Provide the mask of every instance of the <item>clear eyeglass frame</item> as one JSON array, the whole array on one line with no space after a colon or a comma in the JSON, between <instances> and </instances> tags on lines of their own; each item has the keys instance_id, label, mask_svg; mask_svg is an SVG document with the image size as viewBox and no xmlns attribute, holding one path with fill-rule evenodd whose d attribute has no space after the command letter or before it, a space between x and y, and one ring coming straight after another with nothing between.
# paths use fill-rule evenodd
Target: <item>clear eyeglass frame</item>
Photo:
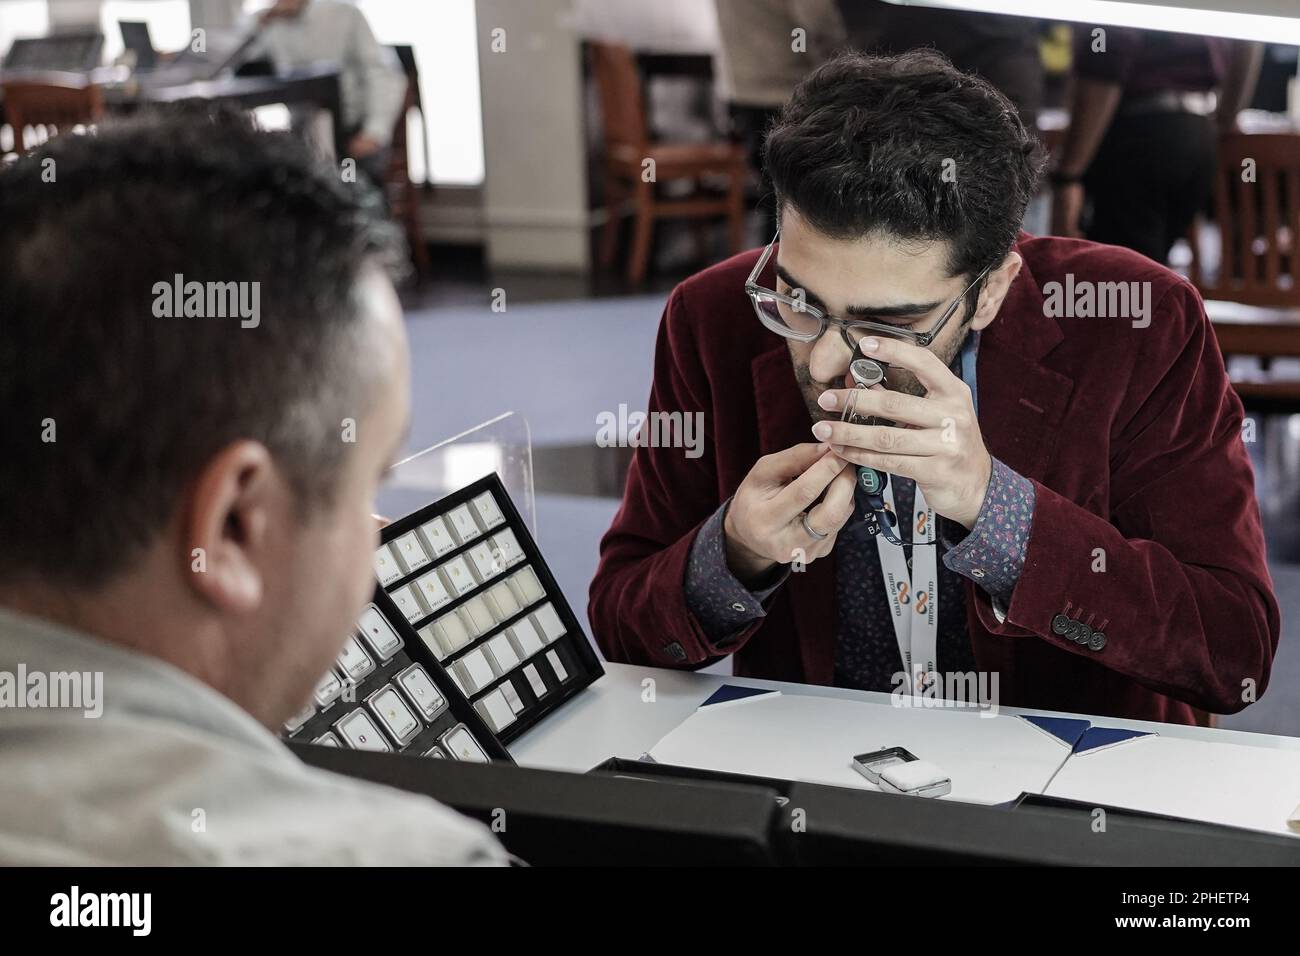
<instances>
[{"instance_id":1,"label":"clear eyeglass frame","mask_svg":"<svg viewBox=\"0 0 1300 956\"><path fill-rule=\"evenodd\" d=\"M855 350L862 338L869 334L876 334L909 342L924 348L928 348L964 300L992 269L992 265L987 266L950 304L935 325L930 329L919 332L883 323L835 317L797 297L786 295L758 284L757 279L771 257L780 236L779 230L759 258L745 284L745 290L761 323L773 333L798 341L812 342L819 339L829 326L837 327L851 351ZM792 328L765 310L764 303L785 307L817 323L816 329L803 332ZM852 334L856 332L861 333L855 340Z\"/></svg>"}]
</instances>

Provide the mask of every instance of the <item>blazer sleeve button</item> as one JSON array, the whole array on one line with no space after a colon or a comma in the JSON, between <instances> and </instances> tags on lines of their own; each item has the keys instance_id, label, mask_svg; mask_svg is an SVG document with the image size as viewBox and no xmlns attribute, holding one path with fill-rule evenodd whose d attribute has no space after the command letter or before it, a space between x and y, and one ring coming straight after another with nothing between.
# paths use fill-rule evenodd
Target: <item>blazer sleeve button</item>
<instances>
[{"instance_id":1,"label":"blazer sleeve button","mask_svg":"<svg viewBox=\"0 0 1300 956\"><path fill-rule=\"evenodd\" d=\"M1067 635L1073 622L1065 614L1056 614L1051 621L1051 628L1054 634L1063 636Z\"/></svg>"},{"instance_id":2,"label":"blazer sleeve button","mask_svg":"<svg viewBox=\"0 0 1300 956\"><path fill-rule=\"evenodd\" d=\"M1095 652L1099 652L1106 646L1107 640L1106 635L1099 631L1095 631L1092 635L1088 642L1089 649Z\"/></svg>"}]
</instances>

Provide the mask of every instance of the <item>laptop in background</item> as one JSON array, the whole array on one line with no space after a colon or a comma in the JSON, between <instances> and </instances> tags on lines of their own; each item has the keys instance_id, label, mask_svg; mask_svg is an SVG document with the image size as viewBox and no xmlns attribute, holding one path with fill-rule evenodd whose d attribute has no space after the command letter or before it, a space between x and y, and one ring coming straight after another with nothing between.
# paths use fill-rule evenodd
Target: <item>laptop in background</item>
<instances>
[{"instance_id":1,"label":"laptop in background","mask_svg":"<svg viewBox=\"0 0 1300 956\"><path fill-rule=\"evenodd\" d=\"M57 33L44 37L20 38L14 39L5 57L1 68L6 72L36 72L49 71L72 72L87 72L99 66L104 38L98 31Z\"/></svg>"},{"instance_id":2,"label":"laptop in background","mask_svg":"<svg viewBox=\"0 0 1300 956\"><path fill-rule=\"evenodd\" d=\"M136 69L143 71L152 70L157 66L158 60L157 53L152 41L148 23L143 21L135 21L119 20L118 23L125 48L135 54Z\"/></svg>"}]
</instances>

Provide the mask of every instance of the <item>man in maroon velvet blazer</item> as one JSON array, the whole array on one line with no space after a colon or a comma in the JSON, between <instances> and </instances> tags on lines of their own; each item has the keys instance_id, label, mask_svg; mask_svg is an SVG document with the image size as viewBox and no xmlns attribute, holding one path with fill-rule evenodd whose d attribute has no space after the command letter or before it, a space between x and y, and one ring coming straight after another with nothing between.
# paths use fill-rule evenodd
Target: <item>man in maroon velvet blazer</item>
<instances>
[{"instance_id":1,"label":"man in maroon velvet blazer","mask_svg":"<svg viewBox=\"0 0 1300 956\"><path fill-rule=\"evenodd\" d=\"M1240 709L1265 689L1281 626L1266 563L1251 466L1240 436L1242 413L1196 290L1178 275L1128 250L1075 240L1033 237L1017 229L1039 172L1032 141L1001 94L929 53L894 58L840 57L805 80L767 139L765 158L781 211L780 241L714 266L676 287L659 331L649 412L703 414L706 442L702 456L669 446L636 449L621 509L603 541L589 609L594 634L609 660L692 669L733 653L737 674L881 690L910 686L904 650L928 639L897 609L939 604L921 676L958 670L997 674L1001 704L1182 722ZM876 505L859 483L859 465L889 473L899 520L906 564L864 528ZM886 362L886 382L852 397L865 424L839 421L852 392L849 362L865 356ZM940 562L913 561L931 539Z\"/></svg>"}]
</instances>

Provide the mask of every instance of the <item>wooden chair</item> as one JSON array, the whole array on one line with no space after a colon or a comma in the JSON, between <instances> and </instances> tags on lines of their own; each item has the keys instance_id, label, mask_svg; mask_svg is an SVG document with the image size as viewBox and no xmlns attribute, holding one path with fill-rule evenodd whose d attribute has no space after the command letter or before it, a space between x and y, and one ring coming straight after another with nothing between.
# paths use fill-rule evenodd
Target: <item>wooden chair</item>
<instances>
[{"instance_id":1,"label":"wooden chair","mask_svg":"<svg viewBox=\"0 0 1300 956\"><path fill-rule=\"evenodd\" d=\"M28 126L48 137L80 125L90 125L103 118L105 106L101 89L79 74L51 74L21 81L11 80L0 85L5 105L7 120L14 132L15 151L21 156L26 150L24 132Z\"/></svg>"},{"instance_id":2,"label":"wooden chair","mask_svg":"<svg viewBox=\"0 0 1300 956\"><path fill-rule=\"evenodd\" d=\"M1230 134L1220 141L1213 201L1221 259L1213 276L1205 269L1200 241L1203 223L1194 223L1188 240L1192 253L1188 276L1201 293L1224 355L1260 355L1265 373L1272 357L1300 357L1300 133ZM1300 408L1300 380L1237 378L1232 383L1244 402ZM1254 182L1243 181L1243 162L1253 160Z\"/></svg>"},{"instance_id":3,"label":"wooden chair","mask_svg":"<svg viewBox=\"0 0 1300 956\"><path fill-rule=\"evenodd\" d=\"M393 47L406 74L407 86L402 109L396 121L389 152L387 168L385 172L385 188L392 217L403 226L416 270L417 279L423 281L428 275L431 268L428 250L421 233L419 220L420 190L410 177L407 117L412 107L418 107L423 121L424 114L419 88L419 77L411 47ZM428 154L426 149L426 177L428 174Z\"/></svg>"},{"instance_id":4,"label":"wooden chair","mask_svg":"<svg viewBox=\"0 0 1300 956\"><path fill-rule=\"evenodd\" d=\"M730 249L735 253L744 249L744 193L747 171L744 147L730 142L682 143L655 143L650 140L643 101L641 80L632 51L624 45L592 41L588 44L592 69L603 116L604 176L608 217L601 236L598 260L602 268L609 269L615 260L620 223L629 199L634 216L633 241L627 268L627 280L636 285L644 280L649 264L651 242L655 221L668 218L727 218ZM691 180L698 190L686 198L670 199L658 197L655 184L673 180ZM717 177L726 183L723 196L701 195L699 189L705 177ZM642 174L653 160L654 182Z\"/></svg>"}]
</instances>

